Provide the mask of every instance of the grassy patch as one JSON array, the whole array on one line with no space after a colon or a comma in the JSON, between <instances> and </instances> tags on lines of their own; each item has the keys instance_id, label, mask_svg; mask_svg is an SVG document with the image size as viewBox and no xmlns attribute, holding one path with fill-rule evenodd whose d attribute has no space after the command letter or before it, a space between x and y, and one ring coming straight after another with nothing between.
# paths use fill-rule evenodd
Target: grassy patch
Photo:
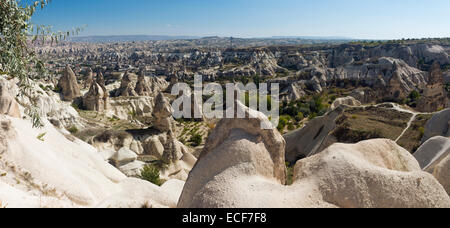
<instances>
[{"instance_id":1,"label":"grassy patch","mask_svg":"<svg viewBox=\"0 0 450 228\"><path fill-rule=\"evenodd\" d=\"M287 177L286 181L286 185L291 185L293 184L294 170L295 165L296 164L292 165L288 162L286 162L286 168L287 172L286 179Z\"/></svg>"},{"instance_id":2,"label":"grassy patch","mask_svg":"<svg viewBox=\"0 0 450 228\"><path fill-rule=\"evenodd\" d=\"M385 138L393 140L396 140L407 126L408 122L412 116L411 114L399 112L394 110L390 110L382 108L371 107L367 108L352 108L348 109L336 120L337 128L331 133L339 142L346 143L356 143L365 140L377 138Z\"/></svg>"},{"instance_id":3,"label":"grassy patch","mask_svg":"<svg viewBox=\"0 0 450 228\"><path fill-rule=\"evenodd\" d=\"M409 128L398 142L399 145L406 149L410 152L413 153L420 147L422 138L424 134L425 130L425 126L427 122L432 116L433 115L418 115Z\"/></svg>"},{"instance_id":4,"label":"grassy patch","mask_svg":"<svg viewBox=\"0 0 450 228\"><path fill-rule=\"evenodd\" d=\"M75 126L70 127L69 129L67 129L71 134L75 134L78 133L79 129Z\"/></svg>"}]
</instances>

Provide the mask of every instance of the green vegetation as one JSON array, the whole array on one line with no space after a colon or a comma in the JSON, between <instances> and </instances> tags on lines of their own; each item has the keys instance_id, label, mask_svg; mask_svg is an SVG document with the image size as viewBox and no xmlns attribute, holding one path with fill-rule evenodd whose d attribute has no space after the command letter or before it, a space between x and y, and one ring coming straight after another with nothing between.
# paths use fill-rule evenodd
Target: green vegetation
<instances>
[{"instance_id":1,"label":"green vegetation","mask_svg":"<svg viewBox=\"0 0 450 228\"><path fill-rule=\"evenodd\" d=\"M78 133L79 130L78 129L76 126L74 126L70 127L69 129L67 129L71 134L75 134Z\"/></svg>"},{"instance_id":2,"label":"green vegetation","mask_svg":"<svg viewBox=\"0 0 450 228\"><path fill-rule=\"evenodd\" d=\"M423 138L425 131L425 126L428 121L432 116L433 115L418 115L409 128L398 142L399 145L406 149L410 152L413 153L420 147L422 138Z\"/></svg>"},{"instance_id":3,"label":"green vegetation","mask_svg":"<svg viewBox=\"0 0 450 228\"><path fill-rule=\"evenodd\" d=\"M164 183L163 182L160 178L160 172L158 168L153 165L146 165L141 172L140 178L147 181L159 186L160 186Z\"/></svg>"},{"instance_id":4,"label":"green vegetation","mask_svg":"<svg viewBox=\"0 0 450 228\"><path fill-rule=\"evenodd\" d=\"M30 43L35 44L44 44L49 42L53 43L66 38L71 35L77 34L83 29L79 28L72 31L64 32L56 32L52 31L50 26L46 26L33 24L31 20L38 9L44 9L50 2L50 0L37 0L30 4L26 2L17 0L2 0L0 4L0 74L5 74L11 77L19 79L19 85L22 93L27 89L31 89L29 81L46 75L44 64L37 56L35 51L27 45ZM32 119L33 127L42 127L42 122L36 109L37 105L32 105L28 108L27 113Z\"/></svg>"},{"instance_id":5,"label":"green vegetation","mask_svg":"<svg viewBox=\"0 0 450 228\"><path fill-rule=\"evenodd\" d=\"M137 116L137 115L136 111L132 110L128 112L128 115L134 118L138 117Z\"/></svg>"},{"instance_id":6,"label":"green vegetation","mask_svg":"<svg viewBox=\"0 0 450 228\"><path fill-rule=\"evenodd\" d=\"M396 102L400 104L405 104L411 107L417 107L417 103L421 97L421 95L418 91L414 90L415 91L412 91L408 97L402 100Z\"/></svg>"},{"instance_id":7,"label":"green vegetation","mask_svg":"<svg viewBox=\"0 0 450 228\"><path fill-rule=\"evenodd\" d=\"M190 140L191 144L193 147L197 147L197 146L201 145L201 144L203 140L202 136L199 134L197 133L192 135Z\"/></svg>"},{"instance_id":8,"label":"green vegetation","mask_svg":"<svg viewBox=\"0 0 450 228\"><path fill-rule=\"evenodd\" d=\"M37 137L37 139L41 141L45 141L44 136L45 138L46 133L41 133L43 134L39 134Z\"/></svg>"},{"instance_id":9,"label":"green vegetation","mask_svg":"<svg viewBox=\"0 0 450 228\"><path fill-rule=\"evenodd\" d=\"M286 126L289 122L290 120L290 116L283 115L285 116L280 116L279 120L279 124L278 124L277 128L279 132L283 133Z\"/></svg>"},{"instance_id":10,"label":"green vegetation","mask_svg":"<svg viewBox=\"0 0 450 228\"><path fill-rule=\"evenodd\" d=\"M286 169L287 173L286 178L287 178L286 181L286 185L291 185L293 184L294 170L295 165L296 164L292 165L288 162L286 162Z\"/></svg>"},{"instance_id":11,"label":"green vegetation","mask_svg":"<svg viewBox=\"0 0 450 228\"><path fill-rule=\"evenodd\" d=\"M330 105L337 97L338 95L331 91L315 95L306 96L297 101L285 102L281 105L280 110L280 120L277 129L283 133L287 125L288 130L291 131L303 126L305 118L312 119L318 116L323 116L327 112Z\"/></svg>"},{"instance_id":12,"label":"green vegetation","mask_svg":"<svg viewBox=\"0 0 450 228\"><path fill-rule=\"evenodd\" d=\"M365 140L377 138L385 138L393 140L396 140L407 126L408 122L412 116L411 114L399 112L397 111L374 107L367 108L351 108L346 110L336 121L337 127L331 134L340 142L345 143L356 143Z\"/></svg>"}]
</instances>

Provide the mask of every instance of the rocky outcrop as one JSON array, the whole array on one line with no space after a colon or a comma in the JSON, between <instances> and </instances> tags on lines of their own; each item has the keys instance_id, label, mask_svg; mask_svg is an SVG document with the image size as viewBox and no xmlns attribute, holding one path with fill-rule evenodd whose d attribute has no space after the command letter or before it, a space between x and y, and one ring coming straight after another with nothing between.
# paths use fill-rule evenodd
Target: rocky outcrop
<instances>
[{"instance_id":1,"label":"rocky outcrop","mask_svg":"<svg viewBox=\"0 0 450 228\"><path fill-rule=\"evenodd\" d=\"M441 185L429 174L421 171L420 167L410 153L397 145L393 141L382 139L376 139L352 145L344 144L335 144L316 156L299 161L295 166L294 183L315 179L323 200L339 207L358 207L395 208L400 207L404 208L417 207L448 207L450 197L446 196Z\"/></svg>"},{"instance_id":2,"label":"rocky outcrop","mask_svg":"<svg viewBox=\"0 0 450 228\"><path fill-rule=\"evenodd\" d=\"M282 101L288 101L286 102L296 101L306 95L306 94L302 87L304 86L304 84L299 82L295 82L297 83L289 83L289 84L285 89L281 91L280 96Z\"/></svg>"},{"instance_id":3,"label":"rocky outcrop","mask_svg":"<svg viewBox=\"0 0 450 228\"><path fill-rule=\"evenodd\" d=\"M92 83L94 82L93 71L91 68L87 68L89 69L86 71L85 80L84 78L83 88L85 89L89 89Z\"/></svg>"},{"instance_id":4,"label":"rocky outcrop","mask_svg":"<svg viewBox=\"0 0 450 228\"><path fill-rule=\"evenodd\" d=\"M15 118L19 118L21 117L21 113L19 107L19 105L15 99L11 94L8 88L8 81L5 80L0 82L0 114L3 115L7 115Z\"/></svg>"},{"instance_id":5,"label":"rocky outcrop","mask_svg":"<svg viewBox=\"0 0 450 228\"><path fill-rule=\"evenodd\" d=\"M120 87L116 92L115 96L117 97L121 96L130 97L137 96L137 94L134 89L132 81L131 76L127 71L123 76L122 78Z\"/></svg>"},{"instance_id":6,"label":"rocky outcrop","mask_svg":"<svg viewBox=\"0 0 450 228\"><path fill-rule=\"evenodd\" d=\"M449 195L450 195L450 155L449 155L441 161L436 167L433 174L436 178L443 186L446 190Z\"/></svg>"},{"instance_id":7,"label":"rocky outcrop","mask_svg":"<svg viewBox=\"0 0 450 228\"><path fill-rule=\"evenodd\" d=\"M224 119L220 121L208 139L199 160L190 174L182 195L179 202L179 207L239 207L238 204L234 205L230 202L237 200L227 191L218 191L219 184L212 179L220 180L224 188L230 190L233 184L229 181L234 178L247 178L253 176L266 178L274 183L284 184L286 175L284 163L283 151L285 144L281 136L275 129L271 130L261 130L261 124L265 124L270 127L270 121L260 113L247 108L239 103L238 108L244 110L249 119ZM239 205L247 205L249 198L239 203ZM257 201L253 207L257 207ZM212 162L216 165L211 166Z\"/></svg>"},{"instance_id":8,"label":"rocky outcrop","mask_svg":"<svg viewBox=\"0 0 450 228\"><path fill-rule=\"evenodd\" d=\"M370 207L382 208L389 207L399 208L422 207L450 207L450 198L433 176L421 170L417 162L409 152L398 146L393 141L381 139L361 142L353 145L336 143L321 153L298 162L295 167L293 184L289 186L282 185L285 181L284 150L285 142L276 130L261 130L260 123L271 124L266 117L254 111L246 110L247 114L255 119L225 119L220 122L209 138L198 162L189 175L178 204L182 208L266 208L281 207L285 208L318 207L342 207L347 208Z\"/></svg>"},{"instance_id":9,"label":"rocky outcrop","mask_svg":"<svg viewBox=\"0 0 450 228\"><path fill-rule=\"evenodd\" d=\"M139 96L151 96L152 92L150 86L147 81L146 79L143 71L141 71L138 76L138 80L136 84L135 91Z\"/></svg>"},{"instance_id":10,"label":"rocky outcrop","mask_svg":"<svg viewBox=\"0 0 450 228\"><path fill-rule=\"evenodd\" d=\"M169 84L168 82L161 78L157 77L152 77L146 78L143 71L142 70L139 74L135 89L136 94L140 96L152 96L152 97L156 96L159 92L164 91L168 88Z\"/></svg>"},{"instance_id":11,"label":"rocky outcrop","mask_svg":"<svg viewBox=\"0 0 450 228\"><path fill-rule=\"evenodd\" d=\"M417 151L414 156L418 161L422 169L432 174L443 186L450 195L450 138L439 136L437 136L430 139L423 144Z\"/></svg>"},{"instance_id":12,"label":"rocky outcrop","mask_svg":"<svg viewBox=\"0 0 450 228\"><path fill-rule=\"evenodd\" d=\"M128 178L101 158L96 149L77 139L69 140L67 136L62 134L44 119L46 125L41 129L33 128L28 120L17 119L1 116L0 121L2 129L0 133L0 151L2 151L2 159L0 159L0 173L5 174L0 180L0 201L11 208L20 207L42 207L46 208L61 207L131 207L140 208L144 206L151 207L176 207L177 200L174 194L178 191L174 189L167 193L161 188L143 180ZM38 135L43 135L39 140Z\"/></svg>"},{"instance_id":13,"label":"rocky outcrop","mask_svg":"<svg viewBox=\"0 0 450 228\"><path fill-rule=\"evenodd\" d=\"M100 112L104 112L107 110L108 106L108 96L104 89L96 82L92 82L91 86L88 92L84 95L83 100L83 104L84 108L88 110Z\"/></svg>"},{"instance_id":14,"label":"rocky outcrop","mask_svg":"<svg viewBox=\"0 0 450 228\"><path fill-rule=\"evenodd\" d=\"M440 136L436 136L426 141L414 154L414 156L418 161L421 168L431 173L434 171L436 165L444 158L450 155L450 138Z\"/></svg>"},{"instance_id":15,"label":"rocky outcrop","mask_svg":"<svg viewBox=\"0 0 450 228\"><path fill-rule=\"evenodd\" d=\"M108 114L117 118L125 120L132 120L138 117L151 117L153 113L154 102L154 98L150 97L115 97L108 99Z\"/></svg>"},{"instance_id":16,"label":"rocky outcrop","mask_svg":"<svg viewBox=\"0 0 450 228\"><path fill-rule=\"evenodd\" d=\"M413 89L423 85L426 83L426 73L421 71L416 68L412 67L403 61L404 60L388 57L378 57L380 58L362 60L361 63L353 62L337 67L334 73L334 79L359 79L365 81L366 84L370 85L374 85L376 80L381 77L385 82L389 82L395 75L398 84L399 83L398 87L402 89L401 92L408 94L408 91L412 91ZM327 76L328 80L331 78Z\"/></svg>"},{"instance_id":17,"label":"rocky outcrop","mask_svg":"<svg viewBox=\"0 0 450 228\"><path fill-rule=\"evenodd\" d=\"M75 74L69 66L66 66L65 70L64 68L63 74L58 83L58 88L60 88L62 97L62 100L67 101L72 101L76 98L81 97L81 94L79 86Z\"/></svg>"},{"instance_id":18,"label":"rocky outcrop","mask_svg":"<svg viewBox=\"0 0 450 228\"><path fill-rule=\"evenodd\" d=\"M104 76L103 75L101 71L100 70L97 74L96 82L102 89L106 96L104 97L109 97L109 92L106 87L105 82Z\"/></svg>"},{"instance_id":19,"label":"rocky outcrop","mask_svg":"<svg viewBox=\"0 0 450 228\"><path fill-rule=\"evenodd\" d=\"M435 136L439 136L450 137L450 109L448 109L437 113L433 115L433 117L426 123L425 127L425 131L424 135L422 139L422 143L426 142L426 141Z\"/></svg>"},{"instance_id":20,"label":"rocky outcrop","mask_svg":"<svg viewBox=\"0 0 450 228\"><path fill-rule=\"evenodd\" d=\"M127 148L123 147L113 156L113 160L115 161L117 167L119 167L132 162L136 161L138 157L137 157L136 153Z\"/></svg>"},{"instance_id":21,"label":"rocky outcrop","mask_svg":"<svg viewBox=\"0 0 450 228\"><path fill-rule=\"evenodd\" d=\"M423 96L421 98L418 102L417 107L418 110L424 112L432 112L446 108L448 102L447 93L444 87L444 81L439 62L434 62L430 71L430 74L427 86L425 87Z\"/></svg>"},{"instance_id":22,"label":"rocky outcrop","mask_svg":"<svg viewBox=\"0 0 450 228\"><path fill-rule=\"evenodd\" d=\"M304 127L298 130L288 133L283 136L286 142L286 162L294 163L300 159L313 155L321 151L334 142L329 142L329 134L337 127L336 121L343 112L347 106L341 105L327 114L321 117L316 118L312 120Z\"/></svg>"},{"instance_id":23,"label":"rocky outcrop","mask_svg":"<svg viewBox=\"0 0 450 228\"><path fill-rule=\"evenodd\" d=\"M360 106L362 105L361 102L360 102L353 97L352 96L348 96L348 97L341 98L337 98L333 103L330 108L333 110L342 105L353 106Z\"/></svg>"},{"instance_id":24,"label":"rocky outcrop","mask_svg":"<svg viewBox=\"0 0 450 228\"><path fill-rule=\"evenodd\" d=\"M17 79L7 80L3 78L0 78L0 85L5 86L9 94L14 97L18 104L21 112L24 113L31 108L35 110L42 118L47 118L51 123L59 128L68 128L74 126L80 127L83 125L80 119L78 112L74 109L70 103L61 101L61 95L49 90L45 90L36 82L31 80L28 82L30 89L20 90L17 84L19 83Z\"/></svg>"},{"instance_id":25,"label":"rocky outcrop","mask_svg":"<svg viewBox=\"0 0 450 228\"><path fill-rule=\"evenodd\" d=\"M155 103L154 111L153 116L154 114L155 119L153 123L155 129L157 129L162 132L167 132L172 131L172 127L174 120L172 116L173 110L171 105L167 99L166 99L162 93L159 93L156 98Z\"/></svg>"},{"instance_id":26,"label":"rocky outcrop","mask_svg":"<svg viewBox=\"0 0 450 228\"><path fill-rule=\"evenodd\" d=\"M408 88L398 72L396 71L395 70L394 74L390 80L386 89L387 91L387 96L384 96L391 99L398 100L405 98L408 96L411 89Z\"/></svg>"},{"instance_id":27,"label":"rocky outcrop","mask_svg":"<svg viewBox=\"0 0 450 228\"><path fill-rule=\"evenodd\" d=\"M144 150L144 154L152 156L159 160L161 160L163 159L164 151L165 150L164 147L163 143L161 141L159 136L152 136L154 137L150 137L144 141L143 146Z\"/></svg>"}]
</instances>

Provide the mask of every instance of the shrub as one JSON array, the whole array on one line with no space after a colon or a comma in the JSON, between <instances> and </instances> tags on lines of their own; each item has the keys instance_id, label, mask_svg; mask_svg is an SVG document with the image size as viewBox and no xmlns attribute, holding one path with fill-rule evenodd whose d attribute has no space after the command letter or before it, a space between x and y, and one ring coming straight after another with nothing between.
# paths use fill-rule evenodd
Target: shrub
<instances>
[{"instance_id":1,"label":"shrub","mask_svg":"<svg viewBox=\"0 0 450 228\"><path fill-rule=\"evenodd\" d=\"M67 129L71 134L75 134L78 133L79 130L78 129L76 126L74 126L70 127L69 129Z\"/></svg>"},{"instance_id":2,"label":"shrub","mask_svg":"<svg viewBox=\"0 0 450 228\"><path fill-rule=\"evenodd\" d=\"M299 112L296 116L295 118L297 122L298 120L298 122L303 120L304 118L304 116L302 112Z\"/></svg>"},{"instance_id":3,"label":"shrub","mask_svg":"<svg viewBox=\"0 0 450 228\"><path fill-rule=\"evenodd\" d=\"M285 128L289 121L287 117L286 116L282 116L279 118L279 122L278 127L277 126L278 131L282 132Z\"/></svg>"},{"instance_id":4,"label":"shrub","mask_svg":"<svg viewBox=\"0 0 450 228\"><path fill-rule=\"evenodd\" d=\"M292 165L288 162L286 162L286 168L287 174L286 185L292 185L293 183L294 170L294 166Z\"/></svg>"},{"instance_id":5,"label":"shrub","mask_svg":"<svg viewBox=\"0 0 450 228\"><path fill-rule=\"evenodd\" d=\"M422 139L425 133L425 131L424 127L419 127L418 130L420 133L420 137L418 138Z\"/></svg>"},{"instance_id":6,"label":"shrub","mask_svg":"<svg viewBox=\"0 0 450 228\"><path fill-rule=\"evenodd\" d=\"M162 184L162 180L160 178L160 172L157 168L152 165L147 165L142 169L141 173L140 178L147 181L159 186L163 185Z\"/></svg>"},{"instance_id":7,"label":"shrub","mask_svg":"<svg viewBox=\"0 0 450 228\"><path fill-rule=\"evenodd\" d=\"M201 144L203 140L201 135L196 133L197 134L193 134L190 140L192 146L196 147L200 145L201 145Z\"/></svg>"},{"instance_id":8,"label":"shrub","mask_svg":"<svg viewBox=\"0 0 450 228\"><path fill-rule=\"evenodd\" d=\"M409 96L409 97L411 100L412 101L417 101L420 97L421 96L419 92L415 90L411 92Z\"/></svg>"},{"instance_id":9,"label":"shrub","mask_svg":"<svg viewBox=\"0 0 450 228\"><path fill-rule=\"evenodd\" d=\"M288 130L291 131L295 130L295 126L291 123L289 123L288 126Z\"/></svg>"}]
</instances>

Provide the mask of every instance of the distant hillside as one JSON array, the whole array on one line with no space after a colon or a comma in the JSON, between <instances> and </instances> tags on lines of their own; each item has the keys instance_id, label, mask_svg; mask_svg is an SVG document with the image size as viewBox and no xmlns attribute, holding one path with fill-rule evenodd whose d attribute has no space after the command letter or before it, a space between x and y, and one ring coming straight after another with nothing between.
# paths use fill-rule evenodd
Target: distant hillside
<instances>
[{"instance_id":1,"label":"distant hillside","mask_svg":"<svg viewBox=\"0 0 450 228\"><path fill-rule=\"evenodd\" d=\"M175 36L155 35L119 35L115 36L97 36L75 37L68 39L68 41L77 42L101 43L114 42L119 42L140 41L151 41L172 40L194 39L197 39L201 37L187 36Z\"/></svg>"},{"instance_id":2,"label":"distant hillside","mask_svg":"<svg viewBox=\"0 0 450 228\"><path fill-rule=\"evenodd\" d=\"M115 35L113 36L96 36L74 37L68 39L68 41L75 42L101 43L120 42L143 41L155 41L178 40L208 40L223 41L228 42L230 38L228 37L211 36L209 37L185 36L178 36L156 35ZM274 44L304 44L327 43L357 41L354 39L343 37L336 37L300 36L275 36L273 37L249 38L239 38L235 37L233 38L234 42L246 42L244 43L262 42L267 45Z\"/></svg>"},{"instance_id":3,"label":"distant hillside","mask_svg":"<svg viewBox=\"0 0 450 228\"><path fill-rule=\"evenodd\" d=\"M312 40L348 40L346 41L354 40L358 40L356 39L347 37L331 36L273 36L270 38L275 39L295 39Z\"/></svg>"}]
</instances>

